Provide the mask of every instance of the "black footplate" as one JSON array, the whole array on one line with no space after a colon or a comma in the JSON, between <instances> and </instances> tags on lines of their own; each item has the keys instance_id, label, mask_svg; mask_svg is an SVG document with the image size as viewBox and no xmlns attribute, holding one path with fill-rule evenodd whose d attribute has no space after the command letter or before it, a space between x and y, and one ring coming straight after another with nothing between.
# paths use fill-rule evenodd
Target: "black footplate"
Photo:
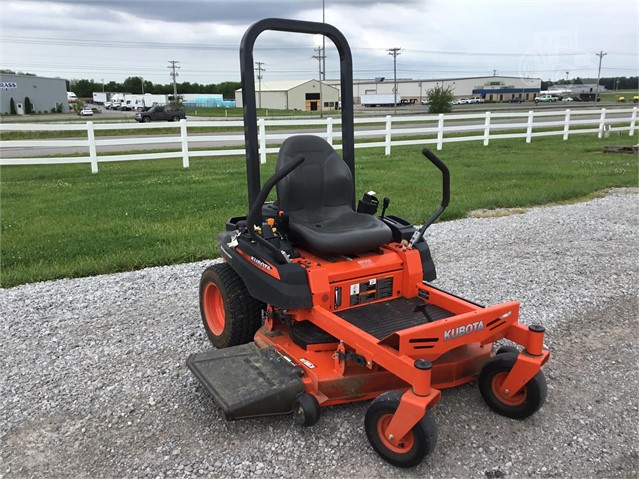
<instances>
[{"instance_id":1,"label":"black footplate","mask_svg":"<svg viewBox=\"0 0 639 479\"><path fill-rule=\"evenodd\" d=\"M425 302L418 298L407 299L402 297L388 301L376 303L335 313L336 315L378 339L382 339L392 333L420 325L454 316L454 314L440 307Z\"/></svg>"},{"instance_id":2,"label":"black footplate","mask_svg":"<svg viewBox=\"0 0 639 479\"><path fill-rule=\"evenodd\" d=\"M304 321L295 323L291 329L291 337L298 346L306 350L309 345L332 343L339 343L336 338L315 325L309 321Z\"/></svg>"},{"instance_id":3,"label":"black footplate","mask_svg":"<svg viewBox=\"0 0 639 479\"><path fill-rule=\"evenodd\" d=\"M300 377L301 368L289 362L272 348L260 349L252 342L247 344L223 349L194 354L187 359L187 365L194 374L222 409L227 419L234 419L291 413L294 399L304 390Z\"/></svg>"}]
</instances>

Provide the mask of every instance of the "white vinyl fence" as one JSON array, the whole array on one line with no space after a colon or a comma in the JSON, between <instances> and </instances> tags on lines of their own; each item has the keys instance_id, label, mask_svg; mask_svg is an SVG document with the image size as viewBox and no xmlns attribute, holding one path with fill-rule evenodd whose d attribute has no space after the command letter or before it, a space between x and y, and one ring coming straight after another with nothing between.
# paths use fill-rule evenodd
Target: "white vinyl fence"
<instances>
[{"instance_id":1,"label":"white vinyl fence","mask_svg":"<svg viewBox=\"0 0 639 479\"><path fill-rule=\"evenodd\" d=\"M243 127L243 121L181 121L177 123L136 124L132 123L97 123L91 122L70 124L52 123L44 124L0 123L0 132L15 131L79 131L87 139L0 140L0 166L19 165L90 163L92 173L98 173L98 163L105 162L173 158L182 158L183 168L189 168L189 158L219 156L244 155L243 132L199 134L189 133L190 128L218 128ZM435 144L438 151L442 149L445 142L480 141L487 146L492 139L521 138L530 143L534 137L561 135L565 141L573 134L597 133L599 138L614 133L628 132L629 136L634 136L637 120L637 107L608 109L580 109L560 111L495 112L366 118L355 118L355 148L384 147L386 155L390 155L392 146ZM289 136L312 133L323 137L337 149L342 147L336 141L341 140L341 118L328 118L320 119L258 119L258 128L261 163L266 162L266 154L278 152L278 145ZM82 148L89 156L52 156L21 158L11 158L3 153L9 148ZM178 130L179 134L148 137L139 135L104 138L95 136L95 130L128 130L132 129L159 129ZM102 147L124 146L133 151L138 145L178 144L176 151L127 154L99 153ZM193 150L206 141L207 149ZM302 125L309 129L294 129Z\"/></svg>"}]
</instances>

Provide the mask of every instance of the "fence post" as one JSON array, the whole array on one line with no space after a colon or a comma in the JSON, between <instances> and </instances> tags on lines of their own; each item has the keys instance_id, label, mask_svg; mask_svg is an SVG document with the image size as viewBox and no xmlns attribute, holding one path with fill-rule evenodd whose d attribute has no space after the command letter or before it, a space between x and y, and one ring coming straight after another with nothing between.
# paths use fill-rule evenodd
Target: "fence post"
<instances>
[{"instance_id":1,"label":"fence post","mask_svg":"<svg viewBox=\"0 0 639 479\"><path fill-rule=\"evenodd\" d=\"M87 131L89 148L89 152L91 167L91 173L98 173L97 153L95 139L94 126L92 121L87 121Z\"/></svg>"},{"instance_id":2,"label":"fence post","mask_svg":"<svg viewBox=\"0 0 639 479\"><path fill-rule=\"evenodd\" d=\"M265 122L265 118L258 118L259 138L260 160L261 165L266 163L266 141Z\"/></svg>"},{"instance_id":3,"label":"fence post","mask_svg":"<svg viewBox=\"0 0 639 479\"><path fill-rule=\"evenodd\" d=\"M486 111L485 125L484 132L484 136L483 145L485 146L489 146L490 126L491 111Z\"/></svg>"},{"instance_id":4,"label":"fence post","mask_svg":"<svg viewBox=\"0 0 639 479\"><path fill-rule=\"evenodd\" d=\"M565 117L564 123L565 121L564 128L563 140L568 140L569 134L570 118L571 114L571 110L567 108L566 112Z\"/></svg>"},{"instance_id":5,"label":"fence post","mask_svg":"<svg viewBox=\"0 0 639 479\"><path fill-rule=\"evenodd\" d=\"M438 121L437 140L437 151L442 150L443 146L444 123L444 114L440 112Z\"/></svg>"},{"instance_id":6,"label":"fence post","mask_svg":"<svg viewBox=\"0 0 639 479\"><path fill-rule=\"evenodd\" d=\"M332 147L333 145L333 117L329 117L325 120L327 120L327 141Z\"/></svg>"},{"instance_id":7,"label":"fence post","mask_svg":"<svg viewBox=\"0 0 639 479\"><path fill-rule=\"evenodd\" d=\"M638 108L633 106L633 110L631 118L629 133L629 136L633 136L636 126L637 114Z\"/></svg>"},{"instance_id":8,"label":"fence post","mask_svg":"<svg viewBox=\"0 0 639 479\"><path fill-rule=\"evenodd\" d=\"M601 112L599 127L598 138L603 138L604 131L605 129L606 109L602 107Z\"/></svg>"},{"instance_id":9,"label":"fence post","mask_svg":"<svg viewBox=\"0 0 639 479\"><path fill-rule=\"evenodd\" d=\"M181 119L180 122L181 138L182 150L183 168L189 168L189 158L188 143L187 126L186 119Z\"/></svg>"},{"instance_id":10,"label":"fence post","mask_svg":"<svg viewBox=\"0 0 639 479\"><path fill-rule=\"evenodd\" d=\"M386 116L385 139L385 155L388 156L391 154L391 135L392 117L389 115Z\"/></svg>"},{"instance_id":11,"label":"fence post","mask_svg":"<svg viewBox=\"0 0 639 479\"><path fill-rule=\"evenodd\" d=\"M527 126L526 139L526 143L531 143L532 135L534 112L535 111L531 110L529 112Z\"/></svg>"}]
</instances>

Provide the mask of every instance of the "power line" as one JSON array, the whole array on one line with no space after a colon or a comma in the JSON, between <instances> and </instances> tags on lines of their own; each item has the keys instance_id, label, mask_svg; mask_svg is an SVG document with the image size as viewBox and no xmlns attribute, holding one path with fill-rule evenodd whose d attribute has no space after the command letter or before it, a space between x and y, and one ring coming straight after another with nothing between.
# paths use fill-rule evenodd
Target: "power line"
<instances>
[{"instance_id":1,"label":"power line","mask_svg":"<svg viewBox=\"0 0 639 479\"><path fill-rule=\"evenodd\" d=\"M6 43L88 46L94 48L118 48L171 49L218 50L237 51L237 45L233 44L228 45L218 44L194 43L133 42L109 40L97 40L62 38L44 37L29 37L6 35L0 36L5 44ZM533 52L504 52L486 51L482 52L470 51L453 51L410 49L402 49L406 52L415 53L447 55L492 56L534 57L540 55L546 57L583 56L590 55L590 52L551 52L547 51ZM281 44L283 45L255 45L256 50L280 49L301 50L309 47L300 44L292 45ZM355 51L382 51L382 48L352 46L351 49ZM637 56L637 52L630 52L614 51L608 53L621 56Z\"/></svg>"}]
</instances>

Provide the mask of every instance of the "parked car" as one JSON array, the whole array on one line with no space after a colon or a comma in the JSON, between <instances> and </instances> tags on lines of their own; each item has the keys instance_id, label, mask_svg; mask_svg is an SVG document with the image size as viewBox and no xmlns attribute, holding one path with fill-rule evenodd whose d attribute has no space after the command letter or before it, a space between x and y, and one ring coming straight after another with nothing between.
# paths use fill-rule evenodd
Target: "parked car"
<instances>
[{"instance_id":1,"label":"parked car","mask_svg":"<svg viewBox=\"0 0 639 479\"><path fill-rule=\"evenodd\" d=\"M561 101L566 102L571 102L575 100L571 97L565 97L561 99L563 100Z\"/></svg>"},{"instance_id":2,"label":"parked car","mask_svg":"<svg viewBox=\"0 0 639 479\"><path fill-rule=\"evenodd\" d=\"M624 103L626 103L626 99L625 96L620 96L617 98L617 102Z\"/></svg>"},{"instance_id":3,"label":"parked car","mask_svg":"<svg viewBox=\"0 0 639 479\"><path fill-rule=\"evenodd\" d=\"M98 113L98 114L103 112L98 108L96 107L92 107L90 108L91 110L94 114Z\"/></svg>"},{"instance_id":4,"label":"parked car","mask_svg":"<svg viewBox=\"0 0 639 479\"><path fill-rule=\"evenodd\" d=\"M479 97L476 97L468 99L468 103L484 103L485 101L483 98Z\"/></svg>"},{"instance_id":5,"label":"parked car","mask_svg":"<svg viewBox=\"0 0 639 479\"><path fill-rule=\"evenodd\" d=\"M144 112L135 113L135 119L139 122L164 121L178 121L186 118L185 112L181 110L172 109L168 107L157 105Z\"/></svg>"},{"instance_id":6,"label":"parked car","mask_svg":"<svg viewBox=\"0 0 639 479\"><path fill-rule=\"evenodd\" d=\"M550 95L540 95L534 99L535 103L544 102L557 102L558 100L558 98Z\"/></svg>"},{"instance_id":7,"label":"parked car","mask_svg":"<svg viewBox=\"0 0 639 479\"><path fill-rule=\"evenodd\" d=\"M522 103L525 101L522 98L518 97L514 97L510 99L507 101L510 103Z\"/></svg>"},{"instance_id":8,"label":"parked car","mask_svg":"<svg viewBox=\"0 0 639 479\"><path fill-rule=\"evenodd\" d=\"M92 109L87 107L83 107L78 114L80 116L93 116L93 112L94 113Z\"/></svg>"},{"instance_id":9,"label":"parked car","mask_svg":"<svg viewBox=\"0 0 639 479\"><path fill-rule=\"evenodd\" d=\"M429 100L427 99L423 99L421 102L422 105L427 105L429 104Z\"/></svg>"}]
</instances>

